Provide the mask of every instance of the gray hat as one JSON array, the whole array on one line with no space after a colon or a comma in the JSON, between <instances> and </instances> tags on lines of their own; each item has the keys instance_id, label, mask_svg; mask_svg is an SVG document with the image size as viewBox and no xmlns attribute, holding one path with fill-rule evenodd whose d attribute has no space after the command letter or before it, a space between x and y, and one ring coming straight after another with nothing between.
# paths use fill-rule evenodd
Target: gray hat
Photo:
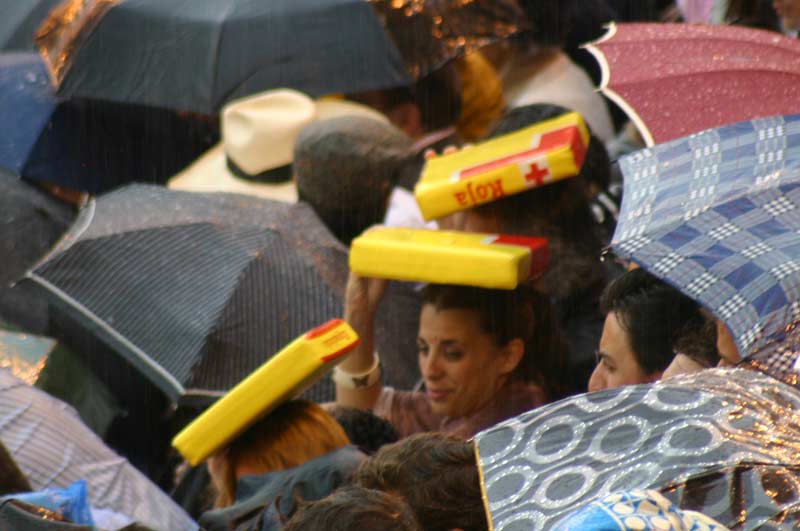
<instances>
[{"instance_id":1,"label":"gray hat","mask_svg":"<svg viewBox=\"0 0 800 531\"><path fill-rule=\"evenodd\" d=\"M300 196L317 208L325 210L338 210L385 201L395 183L400 167L412 158L412 140L393 125L361 116L349 116L312 123L302 130L295 145L294 154L294 171Z\"/></svg>"}]
</instances>

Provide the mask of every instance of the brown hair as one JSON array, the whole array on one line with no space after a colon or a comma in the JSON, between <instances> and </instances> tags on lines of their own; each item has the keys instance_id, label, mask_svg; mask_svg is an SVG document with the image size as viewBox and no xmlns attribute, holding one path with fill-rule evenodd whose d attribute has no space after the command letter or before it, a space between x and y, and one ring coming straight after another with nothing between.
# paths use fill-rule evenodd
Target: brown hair
<instances>
[{"instance_id":1,"label":"brown hair","mask_svg":"<svg viewBox=\"0 0 800 531\"><path fill-rule=\"evenodd\" d=\"M302 505L298 511L289 521L284 529L286 531L322 530L331 531L347 531L355 529L363 531L422 531L411 509L403 499L385 492L356 486L346 486L321 500Z\"/></svg>"},{"instance_id":2,"label":"brown hair","mask_svg":"<svg viewBox=\"0 0 800 531\"><path fill-rule=\"evenodd\" d=\"M294 400L283 404L257 422L235 440L226 448L213 456L219 469L211 474L219 494L214 507L222 508L232 505L236 499L237 467L244 466L259 473L265 473L292 468L348 445L350 442L339 424L317 404L303 400ZM210 471L217 467L209 466Z\"/></svg>"},{"instance_id":3,"label":"brown hair","mask_svg":"<svg viewBox=\"0 0 800 531\"><path fill-rule=\"evenodd\" d=\"M496 290L463 286L430 284L422 291L423 304L432 304L437 310L458 309L474 310L478 313L483 331L493 337L496 345L504 346L517 337L523 341L525 350L522 360L511 376L539 385L551 399L560 398L564 392L559 382L566 381L565 368L568 355L568 348L556 319L548 297L527 284L521 284L514 290Z\"/></svg>"},{"instance_id":4,"label":"brown hair","mask_svg":"<svg viewBox=\"0 0 800 531\"><path fill-rule=\"evenodd\" d=\"M488 526L481 495L480 480L474 450L472 444L452 435L440 433L423 433L411 436L397 443L385 446L361 464L356 473L355 483L363 487L378 489L402 496L414 511L423 529L427 531L447 531L457 528L466 531L486 531Z\"/></svg>"}]
</instances>

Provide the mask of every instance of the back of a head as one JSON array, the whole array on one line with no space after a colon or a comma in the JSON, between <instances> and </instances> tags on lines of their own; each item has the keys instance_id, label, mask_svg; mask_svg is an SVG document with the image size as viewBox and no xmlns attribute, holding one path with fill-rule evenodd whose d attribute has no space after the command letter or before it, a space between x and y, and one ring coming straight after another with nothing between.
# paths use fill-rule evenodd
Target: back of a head
<instances>
[{"instance_id":1,"label":"back of a head","mask_svg":"<svg viewBox=\"0 0 800 531\"><path fill-rule=\"evenodd\" d=\"M560 329L548 297L527 284L520 284L515 290L497 290L466 286L430 284L422 290L423 304L432 304L437 310L458 309L474 310L478 312L483 331L491 336L499 347L516 338L522 339L525 346L525 355L512 376L540 385L553 399L562 397L562 390L558 385L565 377L565 361L568 357L568 347Z\"/></svg>"},{"instance_id":2,"label":"back of a head","mask_svg":"<svg viewBox=\"0 0 800 531\"><path fill-rule=\"evenodd\" d=\"M610 178L610 164L604 145L592 135L581 171L577 176L566 178L473 208L470 214L488 221L501 232L509 234L545 236L549 239L551 254L551 267L544 279L548 293L558 298L565 298L577 292L604 281L604 275L596 260L602 248L601 233L592 215L590 204L590 182L599 187L605 186ZM513 109L506 113L490 136L495 137L519 130L570 111L560 106L548 104L534 104Z\"/></svg>"},{"instance_id":3,"label":"back of a head","mask_svg":"<svg viewBox=\"0 0 800 531\"><path fill-rule=\"evenodd\" d=\"M695 340L707 335L704 331L709 328L699 305L693 300L674 288L639 267L623 274L612 282L606 289L601 298L601 307L604 313L614 312L618 322L629 338L630 346L640 366L647 375L662 371L668 366L674 357L676 345L689 336ZM708 340L708 348L713 348L712 341Z\"/></svg>"},{"instance_id":4,"label":"back of a head","mask_svg":"<svg viewBox=\"0 0 800 531\"><path fill-rule=\"evenodd\" d=\"M284 527L284 531L315 531L319 530L332 531L423 531L411 509L403 499L385 492L356 486L347 486L320 500L303 505Z\"/></svg>"},{"instance_id":5,"label":"back of a head","mask_svg":"<svg viewBox=\"0 0 800 531\"><path fill-rule=\"evenodd\" d=\"M360 486L394 493L403 497L415 513L422 527L427 531L448 531L456 528L465 531L488 531L488 526L482 500L479 474L473 447L471 443L450 435L438 433L424 433L411 436L398 442L384 447L373 456L364 461L357 471L355 483Z\"/></svg>"},{"instance_id":6,"label":"back of a head","mask_svg":"<svg viewBox=\"0 0 800 531\"><path fill-rule=\"evenodd\" d=\"M475 209L477 215L498 219L504 233L529 234L532 229L542 228L555 230L566 237L575 237L584 240L594 224L589 205L590 184L603 189L610 182L610 164L607 152L601 141L592 134L581 171L577 176L567 178L480 206ZM519 130L571 111L558 105L544 104L533 104L509 110L502 118L489 137L493 138ZM599 249L599 239L595 246Z\"/></svg>"},{"instance_id":7,"label":"back of a head","mask_svg":"<svg viewBox=\"0 0 800 531\"><path fill-rule=\"evenodd\" d=\"M367 455L372 455L381 447L398 441L399 437L395 427L387 420L376 415L372 411L336 404L327 409L336 421L341 425L351 442Z\"/></svg>"},{"instance_id":8,"label":"back of a head","mask_svg":"<svg viewBox=\"0 0 800 531\"><path fill-rule=\"evenodd\" d=\"M221 454L219 477L214 477L219 493L216 507L225 507L234 503L237 481L236 468L244 467L255 473L265 473L297 467L308 461L347 446L350 442L339 424L323 409L317 404L303 400L294 400L282 404L273 411L258 421L233 441Z\"/></svg>"},{"instance_id":9,"label":"back of a head","mask_svg":"<svg viewBox=\"0 0 800 531\"><path fill-rule=\"evenodd\" d=\"M293 168L300 199L309 203L337 238L346 244L368 227L382 221L386 211L388 198L402 167L412 156L412 141L408 136L390 124L359 116L349 116L320 121L311 124L302 130L295 145Z\"/></svg>"}]
</instances>

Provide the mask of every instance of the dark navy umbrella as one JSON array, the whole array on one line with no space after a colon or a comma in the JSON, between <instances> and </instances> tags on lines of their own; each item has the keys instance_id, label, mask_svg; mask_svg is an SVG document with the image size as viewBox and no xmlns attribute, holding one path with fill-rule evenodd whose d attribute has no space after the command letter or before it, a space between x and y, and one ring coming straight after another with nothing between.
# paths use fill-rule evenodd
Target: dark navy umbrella
<instances>
[{"instance_id":1,"label":"dark navy umbrella","mask_svg":"<svg viewBox=\"0 0 800 531\"><path fill-rule=\"evenodd\" d=\"M712 129L637 152L620 160L624 179L623 205L611 246L617 254L634 261L707 307L730 328L742 357L763 351L768 345L781 344L800 316L800 114L759 119Z\"/></svg>"},{"instance_id":2,"label":"dark navy umbrella","mask_svg":"<svg viewBox=\"0 0 800 531\"><path fill-rule=\"evenodd\" d=\"M213 145L219 139L215 119L194 115L182 115L175 112L139 106L77 100L67 101L55 96L42 60L34 53L10 53L0 55L0 153L0 167L28 181L53 183L65 187L94 194L103 192L132 181L164 182Z\"/></svg>"},{"instance_id":3,"label":"dark navy umbrella","mask_svg":"<svg viewBox=\"0 0 800 531\"><path fill-rule=\"evenodd\" d=\"M199 0L192 1L123 0L114 2L85 2L84 17L92 22L83 29L85 41L67 53L67 63L62 63L64 48L51 45L50 37L40 42L59 82L59 94L115 101L132 102L211 114L218 111L226 101L271 88L286 86L314 95L375 89L408 84L410 79L399 53L387 36L369 3L364 0ZM69 36L83 20L69 17L61 31ZM60 39L60 32L54 31L53 36Z\"/></svg>"},{"instance_id":4,"label":"dark navy umbrella","mask_svg":"<svg viewBox=\"0 0 800 531\"><path fill-rule=\"evenodd\" d=\"M181 1L145 0L82 0L70 2L72 8L48 21L50 29L38 41L62 95L136 103L207 113L217 112L227 101L272 88L290 87L314 96L333 93L353 93L408 85L474 44L484 44L515 32L522 15L509 0L439 1L431 13L424 2L401 0L207 0ZM458 20L475 20L474 32L461 31L459 22L446 23L451 12L470 14Z\"/></svg>"},{"instance_id":5,"label":"dark navy umbrella","mask_svg":"<svg viewBox=\"0 0 800 531\"><path fill-rule=\"evenodd\" d=\"M0 40L0 49L9 50L30 51L34 49L34 35L40 24L61 0L0 0Z\"/></svg>"}]
</instances>

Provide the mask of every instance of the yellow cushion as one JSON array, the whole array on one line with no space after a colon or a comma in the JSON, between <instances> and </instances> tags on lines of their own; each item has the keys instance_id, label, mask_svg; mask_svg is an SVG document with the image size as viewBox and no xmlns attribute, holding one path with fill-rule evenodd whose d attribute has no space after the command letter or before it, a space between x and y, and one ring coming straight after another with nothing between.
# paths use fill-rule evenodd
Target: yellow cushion
<instances>
[{"instance_id":1,"label":"yellow cushion","mask_svg":"<svg viewBox=\"0 0 800 531\"><path fill-rule=\"evenodd\" d=\"M549 263L549 254L546 240L542 238L514 237L492 234L484 234L387 227L381 227L366 232L352 242L349 260L351 270L363 276L435 283L468 285L496 289L514 289L518 283L532 276L538 276L546 270Z\"/></svg>"},{"instance_id":2,"label":"yellow cushion","mask_svg":"<svg viewBox=\"0 0 800 531\"><path fill-rule=\"evenodd\" d=\"M296 339L241 382L190 424L173 439L172 444L192 465L197 465L211 455L228 444L256 421L284 402L300 394L318 380L358 344L359 338L349 325L340 319L334 319Z\"/></svg>"},{"instance_id":3,"label":"yellow cushion","mask_svg":"<svg viewBox=\"0 0 800 531\"><path fill-rule=\"evenodd\" d=\"M414 191L419 206L426 220L434 219L492 201L564 178L576 175L580 172L589 138L589 133L580 114L572 112L461 150L451 154L435 157L427 161L421 177Z\"/></svg>"}]
</instances>

